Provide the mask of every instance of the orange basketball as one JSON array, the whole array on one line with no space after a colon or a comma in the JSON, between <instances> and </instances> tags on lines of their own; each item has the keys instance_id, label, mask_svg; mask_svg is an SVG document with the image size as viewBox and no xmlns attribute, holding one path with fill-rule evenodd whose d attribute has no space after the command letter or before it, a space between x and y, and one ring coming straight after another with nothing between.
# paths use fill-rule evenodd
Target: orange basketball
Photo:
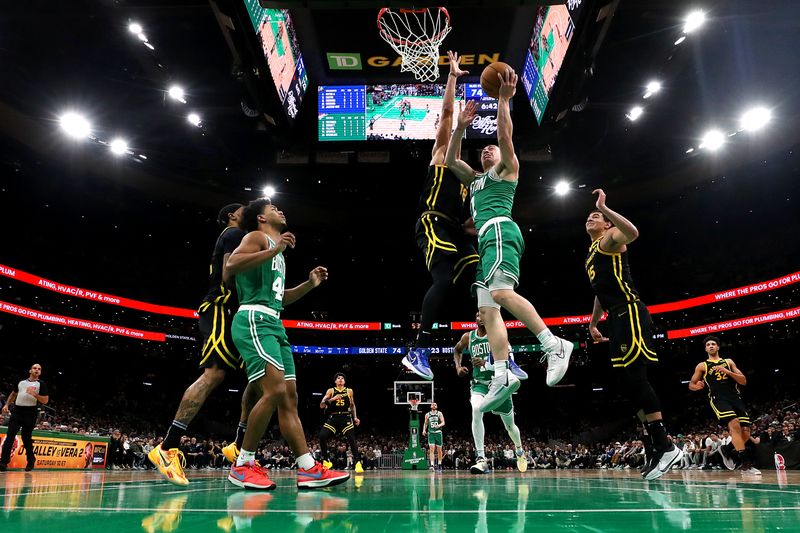
<instances>
[{"instance_id":1,"label":"orange basketball","mask_svg":"<svg viewBox=\"0 0 800 533\"><path fill-rule=\"evenodd\" d=\"M493 98L498 98L499 94L499 90L501 83L498 74L503 73L512 68L509 65L503 62L494 62L485 67L481 75L480 83L485 94Z\"/></svg>"}]
</instances>

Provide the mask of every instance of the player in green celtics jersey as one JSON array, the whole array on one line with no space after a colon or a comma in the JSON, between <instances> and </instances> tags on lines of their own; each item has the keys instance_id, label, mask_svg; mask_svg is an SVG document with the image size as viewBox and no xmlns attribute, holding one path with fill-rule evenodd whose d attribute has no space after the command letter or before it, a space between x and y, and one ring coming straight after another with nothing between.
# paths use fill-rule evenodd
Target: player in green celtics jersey
<instances>
[{"instance_id":1,"label":"player in green celtics jersey","mask_svg":"<svg viewBox=\"0 0 800 533\"><path fill-rule=\"evenodd\" d=\"M425 416L423 427L423 436L428 436L430 470L442 471L443 448L443 438L442 429L445 425L445 421L443 413L438 410L438 406L435 402L431 404L431 410Z\"/></svg>"},{"instance_id":2,"label":"player in green celtics jersey","mask_svg":"<svg viewBox=\"0 0 800 533\"><path fill-rule=\"evenodd\" d=\"M342 483L350 477L348 473L329 470L315 460L309 451L297 409L297 396L295 366L290 344L280 318L282 307L298 300L329 277L326 269L320 266L312 270L307 281L291 289L285 289L285 263L283 252L287 247L294 248L296 241L294 234L286 232L286 217L268 198L252 201L245 209L243 215L244 226L249 232L226 262L227 271L234 276L240 305L231 325L233 340L245 364L249 383L256 384L261 395L249 414L241 451L228 476L229 481L240 487L267 490L274 489L276 485L255 461L255 450L267 427L274 411L278 411L281 432L297 459L297 488L318 488Z\"/></svg>"},{"instance_id":3,"label":"player in green celtics jersey","mask_svg":"<svg viewBox=\"0 0 800 533\"><path fill-rule=\"evenodd\" d=\"M498 145L486 146L481 153L482 172L478 172L458 157L464 132L475 116L478 104L472 100L459 115L457 125L448 147L446 163L458 178L470 185L472 215L478 232L479 257L475 287L481 317L485 324L495 362L493 379L481 406L481 412L491 411L504 402L520 385L518 378L508 371L508 335L500 311L502 306L529 328L541 342L548 363L546 383L552 387L561 380L566 372L573 347L571 343L552 334L529 301L515 292L520 277L519 262L524 249L524 241L519 228L510 216L518 181L519 163L514 151L512 139L513 126L510 114L509 102L516 92L517 75L509 68L501 77L498 102L497 129Z\"/></svg>"},{"instance_id":4,"label":"player in green celtics jersey","mask_svg":"<svg viewBox=\"0 0 800 533\"><path fill-rule=\"evenodd\" d=\"M486 394L494 374L492 354L484 323L478 312L476 316L477 328L464 334L456 345L454 351L454 361L457 374L461 377L465 377L470 374L468 369L462 365L462 359L465 354L470 358L472 365L472 370L470 382L470 403L472 407L472 432L475 446L477 462L469 470L474 474L482 474L488 471L487 463L485 457L484 440L485 430L483 419L484 413L479 409ZM514 420L514 409L512 400L510 396L499 406L491 412L500 416L506 429L514 444L517 461L517 466L520 472L526 472L527 464L522 446L520 431Z\"/></svg>"}]
</instances>

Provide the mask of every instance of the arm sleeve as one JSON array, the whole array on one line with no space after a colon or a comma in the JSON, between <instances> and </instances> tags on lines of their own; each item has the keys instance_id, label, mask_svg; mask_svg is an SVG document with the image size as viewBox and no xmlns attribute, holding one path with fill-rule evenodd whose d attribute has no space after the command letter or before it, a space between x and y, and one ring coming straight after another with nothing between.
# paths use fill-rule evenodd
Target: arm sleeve
<instances>
[{"instance_id":1,"label":"arm sleeve","mask_svg":"<svg viewBox=\"0 0 800 533\"><path fill-rule=\"evenodd\" d=\"M49 393L47 385L42 381L40 379L40 385L38 394L41 396L49 396Z\"/></svg>"}]
</instances>

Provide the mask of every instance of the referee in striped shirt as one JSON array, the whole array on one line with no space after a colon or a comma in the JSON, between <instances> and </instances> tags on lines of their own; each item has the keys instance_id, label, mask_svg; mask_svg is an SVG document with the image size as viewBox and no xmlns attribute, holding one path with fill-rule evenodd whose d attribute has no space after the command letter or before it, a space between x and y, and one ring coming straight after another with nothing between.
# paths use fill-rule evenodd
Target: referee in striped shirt
<instances>
[{"instance_id":1,"label":"referee in striped shirt","mask_svg":"<svg viewBox=\"0 0 800 533\"><path fill-rule=\"evenodd\" d=\"M48 404L49 398L46 385L39 378L42 371L41 365L35 363L30 369L28 378L19 382L17 391L11 393L6 404L2 409L2 414L6 416L9 412L9 405L13 404L14 408L9 421L5 440L2 447L2 454L0 458L0 471L5 471L10 461L13 447L17 433L21 433L22 440L26 451L27 459L26 471L31 471L34 467L36 458L34 452L32 433L38 417L38 404Z\"/></svg>"}]
</instances>

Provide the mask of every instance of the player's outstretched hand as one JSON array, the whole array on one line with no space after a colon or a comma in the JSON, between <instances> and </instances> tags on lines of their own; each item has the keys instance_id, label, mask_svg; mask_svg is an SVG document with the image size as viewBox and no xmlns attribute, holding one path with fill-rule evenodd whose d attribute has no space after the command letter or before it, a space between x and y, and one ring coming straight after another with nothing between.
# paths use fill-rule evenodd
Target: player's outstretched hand
<instances>
[{"instance_id":1,"label":"player's outstretched hand","mask_svg":"<svg viewBox=\"0 0 800 533\"><path fill-rule=\"evenodd\" d=\"M316 287L320 285L324 281L328 279L328 272L326 268L322 266L318 266L312 270L309 274L309 281L312 285L312 287Z\"/></svg>"},{"instance_id":2,"label":"player's outstretched hand","mask_svg":"<svg viewBox=\"0 0 800 533\"><path fill-rule=\"evenodd\" d=\"M469 74L469 71L460 69L460 65L459 64L460 60L459 55L455 52L447 51L447 55L449 59L450 67L450 74L454 75L457 78L464 75Z\"/></svg>"},{"instance_id":3,"label":"player's outstretched hand","mask_svg":"<svg viewBox=\"0 0 800 533\"><path fill-rule=\"evenodd\" d=\"M280 238L277 243L276 247L283 251L287 248L294 248L296 243L296 237L290 232L286 232L281 234Z\"/></svg>"},{"instance_id":4,"label":"player's outstretched hand","mask_svg":"<svg viewBox=\"0 0 800 533\"><path fill-rule=\"evenodd\" d=\"M467 127L473 120L476 114L478 106L478 102L474 100L470 100L459 114L457 123L459 127L463 129Z\"/></svg>"},{"instance_id":5,"label":"player's outstretched hand","mask_svg":"<svg viewBox=\"0 0 800 533\"><path fill-rule=\"evenodd\" d=\"M515 95L518 78L517 74L510 68L503 73L498 72L498 76L500 80L501 84L499 88L499 98L510 99Z\"/></svg>"},{"instance_id":6,"label":"player's outstretched hand","mask_svg":"<svg viewBox=\"0 0 800 533\"><path fill-rule=\"evenodd\" d=\"M596 202L597 209L602 210L606 207L606 193L601 189L596 189L591 193L599 195Z\"/></svg>"}]
</instances>

